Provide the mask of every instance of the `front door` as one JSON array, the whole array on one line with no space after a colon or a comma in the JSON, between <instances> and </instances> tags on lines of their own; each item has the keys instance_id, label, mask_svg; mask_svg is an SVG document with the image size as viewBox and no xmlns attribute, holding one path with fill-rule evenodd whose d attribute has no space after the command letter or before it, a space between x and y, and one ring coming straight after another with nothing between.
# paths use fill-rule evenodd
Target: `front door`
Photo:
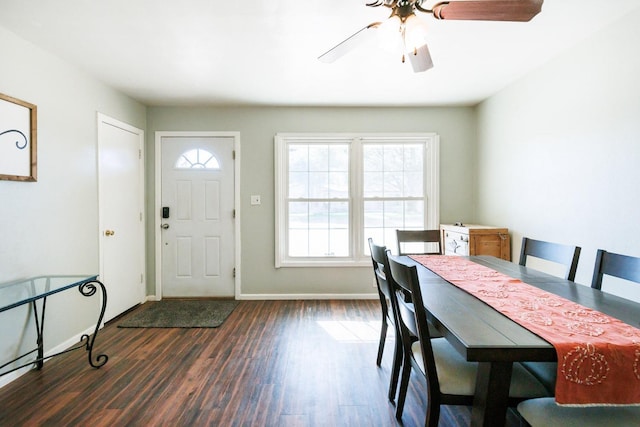
<instances>
[{"instance_id":1,"label":"front door","mask_svg":"<svg viewBox=\"0 0 640 427\"><path fill-rule=\"evenodd\" d=\"M111 319L132 307L144 301L145 294L144 283L145 257L144 224L144 184L143 149L144 135L143 131L99 113L98 121L99 214L100 222L100 277L107 290L107 304L104 322Z\"/></svg>"},{"instance_id":2,"label":"front door","mask_svg":"<svg viewBox=\"0 0 640 427\"><path fill-rule=\"evenodd\" d=\"M234 163L233 157L234 137L198 136L162 136L161 145L161 226L162 297L225 297L234 296Z\"/></svg>"}]
</instances>

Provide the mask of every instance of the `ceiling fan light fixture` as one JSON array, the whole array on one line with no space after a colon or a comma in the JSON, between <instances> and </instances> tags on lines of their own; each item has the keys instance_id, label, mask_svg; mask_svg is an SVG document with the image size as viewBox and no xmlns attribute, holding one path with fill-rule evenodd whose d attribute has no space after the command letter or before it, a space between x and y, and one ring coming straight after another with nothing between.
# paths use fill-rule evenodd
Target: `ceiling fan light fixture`
<instances>
[{"instance_id":1,"label":"ceiling fan light fixture","mask_svg":"<svg viewBox=\"0 0 640 427\"><path fill-rule=\"evenodd\" d=\"M425 22L414 14L410 14L404 21L404 30L403 34L404 38L404 48L405 52L412 53L422 46L426 45L427 41L428 28Z\"/></svg>"},{"instance_id":2,"label":"ceiling fan light fixture","mask_svg":"<svg viewBox=\"0 0 640 427\"><path fill-rule=\"evenodd\" d=\"M407 57L415 72L422 72L434 67L426 41L428 27L415 13L419 12L432 16L437 19L448 20L471 20L527 22L540 13L544 0L441 0L430 8L422 5L427 0L370 0L365 6L374 7L386 7L391 9L391 15L384 23L376 22L370 24L323 54L318 58L324 62L331 62L343 55L361 41L366 39L375 31L378 35L378 44L385 49L402 53L402 63Z\"/></svg>"},{"instance_id":3,"label":"ceiling fan light fixture","mask_svg":"<svg viewBox=\"0 0 640 427\"><path fill-rule=\"evenodd\" d=\"M400 19L397 15L392 15L380 25L377 29L378 46L386 51L393 53L396 53L402 49L402 40L401 27L402 23Z\"/></svg>"}]
</instances>

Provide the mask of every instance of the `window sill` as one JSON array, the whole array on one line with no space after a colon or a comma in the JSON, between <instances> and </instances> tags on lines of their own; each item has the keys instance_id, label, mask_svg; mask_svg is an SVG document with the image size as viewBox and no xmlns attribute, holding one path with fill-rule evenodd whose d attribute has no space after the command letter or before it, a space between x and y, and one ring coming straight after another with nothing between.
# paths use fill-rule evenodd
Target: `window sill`
<instances>
[{"instance_id":1,"label":"window sill","mask_svg":"<svg viewBox=\"0 0 640 427\"><path fill-rule=\"evenodd\" d=\"M349 260L312 260L314 261L306 260L295 261L293 260L282 261L276 268L295 268L299 267L312 268L323 268L327 267L331 268L340 267L371 267L371 260L359 260L361 261Z\"/></svg>"}]
</instances>

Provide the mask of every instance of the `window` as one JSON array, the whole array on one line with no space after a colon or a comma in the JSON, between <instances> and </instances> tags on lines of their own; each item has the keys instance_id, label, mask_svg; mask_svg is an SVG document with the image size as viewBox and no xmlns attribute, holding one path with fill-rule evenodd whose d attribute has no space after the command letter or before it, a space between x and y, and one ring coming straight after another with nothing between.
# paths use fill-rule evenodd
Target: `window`
<instances>
[{"instance_id":1,"label":"window","mask_svg":"<svg viewBox=\"0 0 640 427\"><path fill-rule=\"evenodd\" d=\"M176 162L175 167L177 169L220 169L220 164L216 157L211 153L203 149L192 149L180 155L180 156Z\"/></svg>"},{"instance_id":2,"label":"window","mask_svg":"<svg viewBox=\"0 0 640 427\"><path fill-rule=\"evenodd\" d=\"M370 263L367 241L369 237L395 251L396 246L395 229L408 229L438 228L439 224L439 172L438 135L429 133L388 135L364 134L277 134L275 138L276 202L276 267L289 266L350 266Z\"/></svg>"}]
</instances>

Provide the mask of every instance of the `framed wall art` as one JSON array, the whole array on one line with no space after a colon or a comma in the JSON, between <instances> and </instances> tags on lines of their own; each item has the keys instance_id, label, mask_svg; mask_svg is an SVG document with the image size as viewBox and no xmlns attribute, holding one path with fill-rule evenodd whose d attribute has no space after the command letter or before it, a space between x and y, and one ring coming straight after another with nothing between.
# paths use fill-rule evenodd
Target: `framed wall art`
<instances>
[{"instance_id":1,"label":"framed wall art","mask_svg":"<svg viewBox=\"0 0 640 427\"><path fill-rule=\"evenodd\" d=\"M37 106L32 104L0 93L0 180L31 181L37 181Z\"/></svg>"}]
</instances>

